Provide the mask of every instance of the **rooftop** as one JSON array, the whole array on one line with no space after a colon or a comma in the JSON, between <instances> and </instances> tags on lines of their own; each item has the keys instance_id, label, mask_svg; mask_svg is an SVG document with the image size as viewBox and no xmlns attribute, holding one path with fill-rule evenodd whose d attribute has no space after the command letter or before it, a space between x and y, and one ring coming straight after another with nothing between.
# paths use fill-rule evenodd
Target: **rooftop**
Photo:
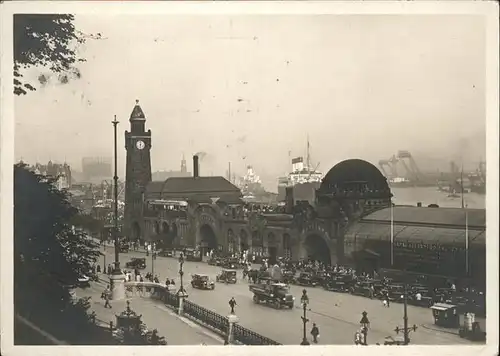
<instances>
[{"instance_id":1,"label":"rooftop","mask_svg":"<svg viewBox=\"0 0 500 356\"><path fill-rule=\"evenodd\" d=\"M456 228L461 228L465 227L466 217L466 211L469 228L486 229L486 209L441 208L395 206L393 209L393 221L398 224L401 223L405 225L419 225L434 226L441 225L452 226ZM391 219L391 208L387 207L376 211L364 217L361 222L381 222L390 223Z\"/></svg>"}]
</instances>

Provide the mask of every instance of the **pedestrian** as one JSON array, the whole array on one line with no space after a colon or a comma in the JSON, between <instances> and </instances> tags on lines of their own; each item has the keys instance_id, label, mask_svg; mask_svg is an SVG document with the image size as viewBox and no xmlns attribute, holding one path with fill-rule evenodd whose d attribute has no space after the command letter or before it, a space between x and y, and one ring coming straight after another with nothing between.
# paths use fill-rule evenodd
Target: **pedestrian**
<instances>
[{"instance_id":1,"label":"pedestrian","mask_svg":"<svg viewBox=\"0 0 500 356\"><path fill-rule=\"evenodd\" d=\"M229 305L231 309L231 314L235 314L234 309L234 308L237 304L234 298L235 297L232 297L229 302Z\"/></svg>"},{"instance_id":2,"label":"pedestrian","mask_svg":"<svg viewBox=\"0 0 500 356\"><path fill-rule=\"evenodd\" d=\"M108 285L102 295L102 296L105 301L104 309L109 307L111 309L112 307L110 303L110 297L111 291L109 285Z\"/></svg>"},{"instance_id":3,"label":"pedestrian","mask_svg":"<svg viewBox=\"0 0 500 356\"><path fill-rule=\"evenodd\" d=\"M99 264L97 266L97 273L101 273L101 268Z\"/></svg>"},{"instance_id":4,"label":"pedestrian","mask_svg":"<svg viewBox=\"0 0 500 356\"><path fill-rule=\"evenodd\" d=\"M318 339L320 335L319 333L319 329L316 324L317 323L313 323L313 326L311 330L311 334L313 338L313 342L316 343L318 343Z\"/></svg>"}]
</instances>

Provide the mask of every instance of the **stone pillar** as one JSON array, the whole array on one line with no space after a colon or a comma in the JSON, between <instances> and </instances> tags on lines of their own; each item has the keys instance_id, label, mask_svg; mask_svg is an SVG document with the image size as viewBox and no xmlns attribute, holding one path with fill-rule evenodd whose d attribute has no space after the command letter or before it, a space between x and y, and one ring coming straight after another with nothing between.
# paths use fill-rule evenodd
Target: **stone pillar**
<instances>
[{"instance_id":1,"label":"stone pillar","mask_svg":"<svg viewBox=\"0 0 500 356\"><path fill-rule=\"evenodd\" d=\"M178 315L181 316L183 315L184 299L187 298L188 294L182 291L179 291L178 295L179 299Z\"/></svg>"},{"instance_id":2,"label":"stone pillar","mask_svg":"<svg viewBox=\"0 0 500 356\"><path fill-rule=\"evenodd\" d=\"M110 277L111 295L111 299L114 300L121 300L125 299L125 275L120 272L120 274L112 274Z\"/></svg>"},{"instance_id":3,"label":"stone pillar","mask_svg":"<svg viewBox=\"0 0 500 356\"><path fill-rule=\"evenodd\" d=\"M229 344L233 344L234 342L234 325L239 322L239 319L235 314L231 314L227 317L229 322L228 333L228 342Z\"/></svg>"}]
</instances>

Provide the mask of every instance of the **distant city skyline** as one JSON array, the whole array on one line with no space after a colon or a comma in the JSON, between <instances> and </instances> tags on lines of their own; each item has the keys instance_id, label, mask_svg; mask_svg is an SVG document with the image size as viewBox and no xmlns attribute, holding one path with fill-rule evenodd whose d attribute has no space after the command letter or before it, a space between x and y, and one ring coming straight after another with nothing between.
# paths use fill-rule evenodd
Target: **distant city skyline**
<instances>
[{"instance_id":1,"label":"distant city skyline","mask_svg":"<svg viewBox=\"0 0 500 356\"><path fill-rule=\"evenodd\" d=\"M400 150L409 150L421 166L427 165L421 160L441 159L445 162L453 160L471 167L485 157L485 23L479 16L376 15L218 16L143 15L118 17L77 15L75 26L84 33L102 33L103 40L89 40L79 51L88 61L78 66L82 77L63 85L52 75L45 86L23 97L15 97L15 159L30 162L66 162L80 171L82 156L112 156L112 118L116 114L119 121L119 175L123 177L125 157L123 132L129 128L128 119L137 98L146 115L146 128L152 130L152 171L177 170L183 153L191 170L191 156L199 150L208 153L201 163L203 174L225 176L229 161L235 174L244 174L247 165L252 165L267 187L273 177L283 176L291 169L290 157L305 156L306 139L309 134L313 160L325 174L336 163L349 158L365 159L375 164ZM49 72L36 67L25 74L32 80Z\"/></svg>"}]
</instances>

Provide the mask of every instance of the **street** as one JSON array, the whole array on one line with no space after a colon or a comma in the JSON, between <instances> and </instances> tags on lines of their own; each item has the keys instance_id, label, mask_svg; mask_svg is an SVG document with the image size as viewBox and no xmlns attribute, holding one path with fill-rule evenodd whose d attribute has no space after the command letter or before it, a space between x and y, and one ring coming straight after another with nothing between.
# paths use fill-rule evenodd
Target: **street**
<instances>
[{"instance_id":1,"label":"street","mask_svg":"<svg viewBox=\"0 0 500 356\"><path fill-rule=\"evenodd\" d=\"M293 310L287 309L278 310L262 305L254 305L247 280L241 280L242 272L238 270L238 281L236 285L216 284L215 290L203 290L193 289L190 284L192 273L208 274L213 281L221 268L200 262L184 262L184 285L190 300L199 305L212 310L222 315L228 315L230 310L228 301L233 296L237 303L235 310L241 325L286 345L297 345L302 341L303 325L301 319L303 312L300 302L303 287L292 285L290 289L295 298L295 306ZM385 337L396 335L394 328L403 326L403 305L394 303L388 309L378 300L373 300L348 294L330 292L318 287L316 288L306 288L309 297L307 335L309 339L312 322L316 323L320 331L320 344L353 344L355 330L359 330L359 322L363 311L367 311L370 322L368 344L383 343ZM412 344L430 345L471 344L455 335L431 330L420 326L423 324L432 325L432 312L423 308L408 306L409 327L415 324L420 328L410 334ZM178 287L180 283L178 258L158 257L154 262L154 270L163 284L166 278L174 278ZM151 255L147 257L144 252L131 252L119 255L122 266L133 257L146 257L147 267L143 273L151 272ZM113 248L106 247L107 263L113 259Z\"/></svg>"}]
</instances>

